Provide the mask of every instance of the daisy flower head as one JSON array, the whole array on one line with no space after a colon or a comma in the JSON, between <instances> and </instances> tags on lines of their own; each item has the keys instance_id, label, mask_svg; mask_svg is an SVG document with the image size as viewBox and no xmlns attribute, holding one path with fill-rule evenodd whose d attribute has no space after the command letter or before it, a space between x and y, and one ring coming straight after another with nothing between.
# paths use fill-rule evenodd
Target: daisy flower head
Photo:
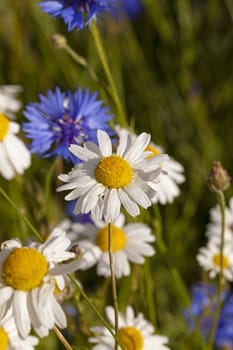
<instances>
[{"instance_id":1,"label":"daisy flower head","mask_svg":"<svg viewBox=\"0 0 233 350\"><path fill-rule=\"evenodd\" d=\"M43 11L56 18L60 16L68 27L68 32L76 28L79 30L83 29L85 25L89 25L92 19L96 20L96 15L102 15L104 11L110 11L110 5L114 0L44 0L39 3Z\"/></svg>"},{"instance_id":2,"label":"daisy flower head","mask_svg":"<svg viewBox=\"0 0 233 350\"><path fill-rule=\"evenodd\" d=\"M28 336L24 339L21 338L18 334L17 329L11 307L2 318L0 309L0 349L3 350L34 350L34 346L39 344L39 339L34 336Z\"/></svg>"},{"instance_id":3,"label":"daisy flower head","mask_svg":"<svg viewBox=\"0 0 233 350\"><path fill-rule=\"evenodd\" d=\"M134 217L140 214L139 205L147 209L152 203L151 199L155 196L157 180L161 170L160 165L163 160L167 159L167 155L161 155L152 159L145 159L146 154L145 150L150 141L150 135L146 133L142 133L133 142L125 133L121 136L115 153L113 152L111 140L107 133L102 130L97 130L97 136L99 147L95 144L91 142L85 143L83 148L77 145L71 145L70 149L72 153L83 161L83 163L78 164L71 170L69 174L61 174L58 179L67 183L57 189L58 191L67 190L73 190L64 199L71 200L77 199L77 203L74 209L75 214L91 212L93 218L101 220L103 217L106 222L113 222L120 213L121 203L129 214Z\"/></svg>"},{"instance_id":4,"label":"daisy flower head","mask_svg":"<svg viewBox=\"0 0 233 350\"><path fill-rule=\"evenodd\" d=\"M17 94L22 91L22 87L18 85L3 85L1 86L0 87L0 112L6 114L10 119L14 119L15 117L14 113L15 113L20 109L22 105L20 101L16 99Z\"/></svg>"},{"instance_id":5,"label":"daisy flower head","mask_svg":"<svg viewBox=\"0 0 233 350\"><path fill-rule=\"evenodd\" d=\"M205 271L209 271L209 278L215 278L218 273L219 275L220 269L221 260L220 253L220 245L215 242L216 241L210 240L209 241L206 247L202 247L200 248L196 258L199 264L203 269ZM229 281L233 281L233 247L232 242L225 242L223 249L222 269L223 277Z\"/></svg>"},{"instance_id":6,"label":"daisy flower head","mask_svg":"<svg viewBox=\"0 0 233 350\"><path fill-rule=\"evenodd\" d=\"M152 235L151 230L148 226L142 223L135 223L125 224L125 216L121 213L113 223L111 229L113 262L115 274L117 279L130 274L130 262L138 264L143 264L145 260L143 256L153 256L155 251L151 244L155 241L154 235ZM81 254L79 262L79 268L85 270L96 264L97 264L97 275L101 275L107 277L111 276L110 271L108 249L108 225L103 221L94 221L93 224L81 224L75 223L73 224L72 237L78 237L78 244L81 250ZM81 237L85 237L87 239L82 239Z\"/></svg>"},{"instance_id":7,"label":"daisy flower head","mask_svg":"<svg viewBox=\"0 0 233 350\"><path fill-rule=\"evenodd\" d=\"M155 334L154 327L144 317L142 313L135 315L133 308L131 306L127 306L125 314L119 312L118 316L119 326L119 332L118 334L119 340L123 347L127 350L169 350L169 347L167 345L169 339L165 336ZM92 348L92 350L109 350L114 349L114 339L107 328L100 326L92 327L91 326L91 330L97 335L89 338L89 342L95 344ZM114 327L114 310L112 306L107 306L105 310L107 318L108 318L110 322Z\"/></svg>"},{"instance_id":8,"label":"daisy flower head","mask_svg":"<svg viewBox=\"0 0 233 350\"><path fill-rule=\"evenodd\" d=\"M48 90L47 96L39 95L40 103L31 103L25 107L24 115L29 120L23 123L23 129L27 137L32 140L30 147L31 153L36 153L41 157L49 157L55 155L76 163L80 160L72 154L68 149L71 144L76 144L81 145L87 141L96 142L96 130L100 127L110 133L111 131L107 123L113 116L107 112L110 110L102 105L103 101L97 99L97 92L91 94L87 88L84 92L79 88L73 93L70 91L62 92L59 87L56 87L55 92Z\"/></svg>"},{"instance_id":9,"label":"daisy flower head","mask_svg":"<svg viewBox=\"0 0 233 350\"><path fill-rule=\"evenodd\" d=\"M20 127L16 122L12 121L4 114L0 112L0 173L5 179L9 180L13 178L17 174L23 174L25 170L31 165L31 158L30 153L24 144L16 135L20 131Z\"/></svg>"},{"instance_id":10,"label":"daisy flower head","mask_svg":"<svg viewBox=\"0 0 233 350\"><path fill-rule=\"evenodd\" d=\"M22 246L21 242L17 239L13 239L3 242L1 246L0 257L0 308L6 311L11 305L16 325L20 336L24 338L29 334L32 327L40 337L47 336L50 329L56 325L61 328L66 327L66 317L64 312L56 298L58 290L62 292L66 286L66 273L72 272L76 269L75 260L68 263L62 263L68 260L76 258L75 253L68 251L71 242L60 229L54 229L44 243L32 243L28 246Z\"/></svg>"},{"instance_id":11,"label":"daisy flower head","mask_svg":"<svg viewBox=\"0 0 233 350\"><path fill-rule=\"evenodd\" d=\"M210 239L214 239L218 243L220 243L221 237L221 226L222 216L221 214L219 205L217 205L217 206L211 209L210 212L210 222L207 226L206 232L206 236ZM225 207L225 221L224 240L225 240L233 242L233 198L231 198L227 207Z\"/></svg>"}]
</instances>

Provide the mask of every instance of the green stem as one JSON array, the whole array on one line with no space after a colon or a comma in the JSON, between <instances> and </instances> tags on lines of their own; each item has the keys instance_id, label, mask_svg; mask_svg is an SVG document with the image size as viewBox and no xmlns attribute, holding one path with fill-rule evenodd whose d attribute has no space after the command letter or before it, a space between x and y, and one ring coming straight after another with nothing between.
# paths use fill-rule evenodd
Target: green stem
<instances>
[{"instance_id":1,"label":"green stem","mask_svg":"<svg viewBox=\"0 0 233 350\"><path fill-rule=\"evenodd\" d=\"M55 333L58 338L62 343L64 346L66 350L73 350L72 346L70 345L64 337L62 333L60 331L55 325L53 328L53 329Z\"/></svg>"},{"instance_id":2,"label":"green stem","mask_svg":"<svg viewBox=\"0 0 233 350\"><path fill-rule=\"evenodd\" d=\"M107 58L103 45L98 29L95 22L93 21L92 20L91 30L92 34L97 50L100 60L110 87L110 91L111 95L116 107L118 116L119 123L123 126L127 124L125 112L121 101L117 90L116 85L111 72Z\"/></svg>"},{"instance_id":3,"label":"green stem","mask_svg":"<svg viewBox=\"0 0 233 350\"><path fill-rule=\"evenodd\" d=\"M90 75L93 80L94 81L100 84L99 80L97 76L87 61L84 57L78 54L66 43L62 47L74 60L76 62L83 67L87 69Z\"/></svg>"},{"instance_id":4,"label":"green stem","mask_svg":"<svg viewBox=\"0 0 233 350\"><path fill-rule=\"evenodd\" d=\"M217 192L217 196L221 214L221 233L220 254L220 269L218 278L217 299L217 304L214 316L213 324L208 341L208 350L212 350L214 345L215 337L219 321L221 309L222 307L222 300L221 296L223 287L223 255L224 243L225 221L225 201L224 194L222 191L218 191L220 192Z\"/></svg>"},{"instance_id":5,"label":"green stem","mask_svg":"<svg viewBox=\"0 0 233 350\"><path fill-rule=\"evenodd\" d=\"M119 340L120 339L117 339L113 330L112 329L102 316L94 304L88 297L81 287L79 285L75 279L72 275L69 275L70 278L72 282L75 287L80 293L85 300L95 313L104 325L106 327L113 337L113 338L117 340L120 345Z\"/></svg>"},{"instance_id":6,"label":"green stem","mask_svg":"<svg viewBox=\"0 0 233 350\"><path fill-rule=\"evenodd\" d=\"M4 188L0 187L0 191L4 197L9 203L18 213L20 216L32 231L37 237L40 241L43 241L43 239L40 234L33 226L29 220L21 211L14 203L11 199L3 189Z\"/></svg>"},{"instance_id":7,"label":"green stem","mask_svg":"<svg viewBox=\"0 0 233 350\"><path fill-rule=\"evenodd\" d=\"M112 294L114 311L115 323L115 337L116 335L115 342L115 348L113 349L117 350L118 348L118 343L116 339L118 336L119 327L118 322L118 303L117 299L116 282L114 268L112 252L112 224L110 223L108 223L108 249L109 261L111 276Z\"/></svg>"}]
</instances>

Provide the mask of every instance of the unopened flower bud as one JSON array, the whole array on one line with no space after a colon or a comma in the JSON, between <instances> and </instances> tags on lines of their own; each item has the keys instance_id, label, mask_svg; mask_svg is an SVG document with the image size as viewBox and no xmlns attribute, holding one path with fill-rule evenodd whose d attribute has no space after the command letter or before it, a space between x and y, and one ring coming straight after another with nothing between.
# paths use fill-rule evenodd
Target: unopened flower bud
<instances>
[{"instance_id":1,"label":"unopened flower bud","mask_svg":"<svg viewBox=\"0 0 233 350\"><path fill-rule=\"evenodd\" d=\"M224 191L229 187L231 179L227 171L223 168L222 164L218 161L214 161L207 180L207 183L210 189L211 190L215 192Z\"/></svg>"},{"instance_id":2,"label":"unopened flower bud","mask_svg":"<svg viewBox=\"0 0 233 350\"><path fill-rule=\"evenodd\" d=\"M56 48L63 48L65 47L67 43L66 38L62 35L58 33L56 33L52 35L52 42Z\"/></svg>"}]
</instances>

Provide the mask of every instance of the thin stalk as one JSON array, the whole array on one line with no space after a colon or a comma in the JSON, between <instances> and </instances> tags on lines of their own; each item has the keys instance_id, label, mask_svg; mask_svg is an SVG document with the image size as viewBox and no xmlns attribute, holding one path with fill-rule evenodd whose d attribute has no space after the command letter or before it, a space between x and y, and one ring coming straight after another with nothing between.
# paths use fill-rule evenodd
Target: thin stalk
<instances>
[{"instance_id":1,"label":"thin stalk","mask_svg":"<svg viewBox=\"0 0 233 350\"><path fill-rule=\"evenodd\" d=\"M62 343L64 346L66 350L73 350L73 348L67 341L64 337L62 333L60 331L55 325L53 328L53 329L55 333L58 338Z\"/></svg>"},{"instance_id":2,"label":"thin stalk","mask_svg":"<svg viewBox=\"0 0 233 350\"><path fill-rule=\"evenodd\" d=\"M220 207L221 217L221 233L220 254L220 269L218 278L217 297L217 304L214 316L213 324L208 341L208 350L212 350L214 345L215 337L219 321L221 309L222 307L222 300L221 296L223 288L223 255L224 243L225 221L225 200L224 193L220 190L217 194L218 202Z\"/></svg>"},{"instance_id":3,"label":"thin stalk","mask_svg":"<svg viewBox=\"0 0 233 350\"><path fill-rule=\"evenodd\" d=\"M117 90L115 82L113 78L104 48L98 29L95 22L93 21L92 20L91 28L91 32L96 46L97 52L98 54L103 68L110 87L110 91L111 95L116 107L118 119L121 126L125 126L127 124L125 112L120 98Z\"/></svg>"},{"instance_id":4,"label":"thin stalk","mask_svg":"<svg viewBox=\"0 0 233 350\"><path fill-rule=\"evenodd\" d=\"M75 279L72 275L69 275L70 278L72 282L75 287L80 293L87 303L98 317L111 334L115 340L116 338L115 334L112 329L109 325L105 320L98 310L94 304L89 298L83 290L79 285ZM119 344L119 340L117 340L118 342Z\"/></svg>"},{"instance_id":5,"label":"thin stalk","mask_svg":"<svg viewBox=\"0 0 233 350\"><path fill-rule=\"evenodd\" d=\"M83 67L86 68L90 75L93 80L94 81L99 84L100 84L100 82L97 76L92 68L84 57L80 55L76 52L66 43L62 47L74 60L76 62Z\"/></svg>"},{"instance_id":6,"label":"thin stalk","mask_svg":"<svg viewBox=\"0 0 233 350\"><path fill-rule=\"evenodd\" d=\"M21 211L14 203L11 199L3 189L4 188L0 187L0 191L4 197L9 203L18 213L20 216L28 226L31 230L37 237L40 241L43 241L43 239L40 234L34 227L29 220Z\"/></svg>"},{"instance_id":7,"label":"thin stalk","mask_svg":"<svg viewBox=\"0 0 233 350\"><path fill-rule=\"evenodd\" d=\"M118 303L117 299L116 282L114 268L112 252L112 224L110 223L108 223L108 247L109 261L111 276L112 294L114 311L115 323L115 336L118 337L119 326L118 323ZM117 350L118 348L118 343L116 339L115 340L115 348L113 349Z\"/></svg>"}]
</instances>

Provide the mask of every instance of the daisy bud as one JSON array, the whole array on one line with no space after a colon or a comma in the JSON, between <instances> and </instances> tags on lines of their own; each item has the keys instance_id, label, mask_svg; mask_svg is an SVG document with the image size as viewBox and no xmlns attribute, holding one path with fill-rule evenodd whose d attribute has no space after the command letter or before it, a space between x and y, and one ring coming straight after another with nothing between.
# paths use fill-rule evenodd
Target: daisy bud
<instances>
[{"instance_id":1,"label":"daisy bud","mask_svg":"<svg viewBox=\"0 0 233 350\"><path fill-rule=\"evenodd\" d=\"M211 191L217 192L222 191L224 191L229 187L231 179L227 171L223 168L222 164L218 161L214 161L207 180L207 183Z\"/></svg>"},{"instance_id":2,"label":"daisy bud","mask_svg":"<svg viewBox=\"0 0 233 350\"><path fill-rule=\"evenodd\" d=\"M66 38L62 35L58 33L56 33L52 35L52 42L56 48L57 48L61 49L65 47L67 43Z\"/></svg>"}]
</instances>

